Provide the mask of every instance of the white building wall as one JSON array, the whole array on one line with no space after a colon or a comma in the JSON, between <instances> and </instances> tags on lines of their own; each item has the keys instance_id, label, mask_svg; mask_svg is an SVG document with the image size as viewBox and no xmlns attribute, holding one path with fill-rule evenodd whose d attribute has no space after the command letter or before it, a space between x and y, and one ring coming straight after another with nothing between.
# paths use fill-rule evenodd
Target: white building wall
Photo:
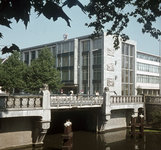
<instances>
[{"instance_id":1,"label":"white building wall","mask_svg":"<svg viewBox=\"0 0 161 150\"><path fill-rule=\"evenodd\" d=\"M113 40L112 36L106 36L106 33L104 33L104 44L103 61L103 86L105 87L109 87L111 94L114 94L114 90L118 95L121 95L121 49L115 50L113 47Z\"/></svg>"}]
</instances>

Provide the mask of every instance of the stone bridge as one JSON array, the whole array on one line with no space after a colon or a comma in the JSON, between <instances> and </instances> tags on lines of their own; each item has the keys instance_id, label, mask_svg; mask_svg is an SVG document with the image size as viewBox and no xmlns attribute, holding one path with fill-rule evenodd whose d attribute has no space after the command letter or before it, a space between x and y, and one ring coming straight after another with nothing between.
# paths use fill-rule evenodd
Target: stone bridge
<instances>
[{"instance_id":1,"label":"stone bridge","mask_svg":"<svg viewBox=\"0 0 161 150\"><path fill-rule=\"evenodd\" d=\"M97 115L96 130L97 132L101 132L107 130L124 127L128 126L127 125L127 110L133 110L132 114L138 116L138 108L144 108L145 106L144 96L118 96L110 95L108 91L105 91L103 95L98 97L91 95L85 95L87 96L79 95L68 96L60 95L53 95L47 90L43 90L42 94L38 95L11 95L1 94L0 97L0 135L3 134L4 136L0 136L0 149L7 147L18 146L32 144L42 144L44 138L47 131L50 127L51 117L51 110L70 109L85 109L98 108L99 110ZM23 134L24 138L22 141L22 134L20 139L18 143L12 136L12 142L6 145L3 143L4 139L10 139L12 135L7 132L11 128L6 119L10 119L15 118L21 118L17 121L12 122L16 124L14 130L9 132L14 133L22 128L32 131L28 134L27 138ZM29 121L25 121L26 118ZM27 128L30 126L30 129ZM161 97L159 100L161 101ZM131 112L130 115L131 117ZM27 139L27 143L26 140Z\"/></svg>"}]
</instances>

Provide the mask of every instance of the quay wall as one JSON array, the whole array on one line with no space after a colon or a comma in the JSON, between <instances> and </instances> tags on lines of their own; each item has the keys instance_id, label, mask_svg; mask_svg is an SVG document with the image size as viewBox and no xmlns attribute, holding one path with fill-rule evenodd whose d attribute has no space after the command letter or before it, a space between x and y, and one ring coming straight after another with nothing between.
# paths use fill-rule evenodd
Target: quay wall
<instances>
[{"instance_id":1,"label":"quay wall","mask_svg":"<svg viewBox=\"0 0 161 150\"><path fill-rule=\"evenodd\" d=\"M27 145L31 145L33 142L33 130L35 117L19 117L15 118L1 118L0 121L0 149L4 149L10 147L22 146Z\"/></svg>"}]
</instances>

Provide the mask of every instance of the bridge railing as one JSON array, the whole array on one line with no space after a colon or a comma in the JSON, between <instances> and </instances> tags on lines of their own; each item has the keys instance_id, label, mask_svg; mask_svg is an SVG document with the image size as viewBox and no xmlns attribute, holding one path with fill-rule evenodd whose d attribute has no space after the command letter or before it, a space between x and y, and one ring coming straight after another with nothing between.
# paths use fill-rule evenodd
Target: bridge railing
<instances>
[{"instance_id":1,"label":"bridge railing","mask_svg":"<svg viewBox=\"0 0 161 150\"><path fill-rule=\"evenodd\" d=\"M51 95L51 107L61 108L62 107L74 107L72 108L77 107L101 107L101 106L103 103L103 96L95 97L97 96L91 95L82 95L84 96L80 95L82 96L74 95L70 96L56 95Z\"/></svg>"},{"instance_id":2,"label":"bridge railing","mask_svg":"<svg viewBox=\"0 0 161 150\"><path fill-rule=\"evenodd\" d=\"M4 95L0 95L0 109L18 108L31 108L42 107L42 99L43 99L42 95L8 95L2 94Z\"/></svg>"},{"instance_id":3,"label":"bridge railing","mask_svg":"<svg viewBox=\"0 0 161 150\"><path fill-rule=\"evenodd\" d=\"M118 95L114 96L112 96L114 95L110 96L110 103L113 104L120 103L118 104L129 103L142 103L143 101L143 96L142 95L134 96L126 96L128 95L124 96L116 96Z\"/></svg>"},{"instance_id":4,"label":"bridge railing","mask_svg":"<svg viewBox=\"0 0 161 150\"><path fill-rule=\"evenodd\" d=\"M156 96L144 95L145 102L150 103L161 103L161 96Z\"/></svg>"}]
</instances>

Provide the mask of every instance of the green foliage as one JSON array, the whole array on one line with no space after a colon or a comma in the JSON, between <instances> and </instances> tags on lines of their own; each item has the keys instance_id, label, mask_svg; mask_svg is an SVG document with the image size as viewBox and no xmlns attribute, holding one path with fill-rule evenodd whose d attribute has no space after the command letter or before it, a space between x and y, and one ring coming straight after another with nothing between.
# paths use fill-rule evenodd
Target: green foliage
<instances>
[{"instance_id":1,"label":"green foliage","mask_svg":"<svg viewBox=\"0 0 161 150\"><path fill-rule=\"evenodd\" d=\"M143 25L142 32L144 33L148 33L153 37L157 39L161 35L161 31L153 27L153 22L155 22L157 17L161 17L161 1L159 0L154 1L154 0L141 1L139 0L91 0L89 4L85 7L86 12L88 12L88 16L94 20L95 21L88 23L90 24L86 24L86 26L95 28L95 32L92 34L97 36L98 35L103 32L104 26L108 23L112 23L111 28L107 29L107 35L115 35L114 38L114 46L116 49L119 48L119 36L121 37L124 42L130 38L127 35L123 33L123 29L127 27L130 20L130 17L134 17L138 23L144 24ZM131 6L132 8L131 12L126 12L126 8Z\"/></svg>"},{"instance_id":2,"label":"green foliage","mask_svg":"<svg viewBox=\"0 0 161 150\"><path fill-rule=\"evenodd\" d=\"M61 88L62 87L60 74L59 71L55 70L57 69L53 67L55 61L50 51L46 46L45 48L40 51L39 56L39 57L31 62L31 65L27 67L26 72L26 76L25 80L26 84L25 92L34 93L38 93L43 84L48 84L49 86L49 90L54 91L55 91Z\"/></svg>"},{"instance_id":3,"label":"green foliage","mask_svg":"<svg viewBox=\"0 0 161 150\"><path fill-rule=\"evenodd\" d=\"M161 125L161 111L156 110L151 113L152 117L152 125L155 127L160 127Z\"/></svg>"},{"instance_id":4,"label":"green foliage","mask_svg":"<svg viewBox=\"0 0 161 150\"><path fill-rule=\"evenodd\" d=\"M14 90L12 89L15 88L19 90L23 89L24 87L25 89L25 85L24 78L26 65L21 61L20 60L20 53L16 51L14 51L14 53L10 56L9 57L2 65L0 62L0 84L4 90L9 91L10 93Z\"/></svg>"}]
</instances>

